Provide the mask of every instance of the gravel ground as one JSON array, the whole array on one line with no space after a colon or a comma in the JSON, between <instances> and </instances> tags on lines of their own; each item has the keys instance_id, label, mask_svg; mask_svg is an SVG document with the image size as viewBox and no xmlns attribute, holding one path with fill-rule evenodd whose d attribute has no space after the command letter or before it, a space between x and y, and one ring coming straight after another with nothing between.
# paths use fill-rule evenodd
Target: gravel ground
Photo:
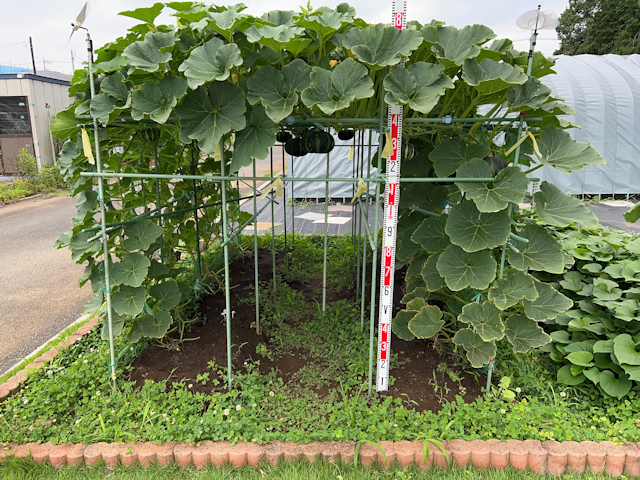
<instances>
[{"instance_id":1,"label":"gravel ground","mask_svg":"<svg viewBox=\"0 0 640 480\"><path fill-rule=\"evenodd\" d=\"M0 373L7 371L16 363L76 320L92 294L89 285L78 290L77 283L83 271L83 266L72 263L70 253L67 249L53 250L52 246L58 237L72 226L71 220L75 213L74 200L65 196L51 197L23 201L0 208L0 332Z\"/></svg>"}]
</instances>

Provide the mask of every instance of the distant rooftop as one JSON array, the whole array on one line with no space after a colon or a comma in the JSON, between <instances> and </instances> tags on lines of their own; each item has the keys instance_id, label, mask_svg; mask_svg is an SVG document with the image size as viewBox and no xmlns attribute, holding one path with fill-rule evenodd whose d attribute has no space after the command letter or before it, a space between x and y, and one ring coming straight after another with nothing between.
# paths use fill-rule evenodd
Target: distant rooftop
<instances>
[{"instance_id":1,"label":"distant rooftop","mask_svg":"<svg viewBox=\"0 0 640 480\"><path fill-rule=\"evenodd\" d=\"M22 68L10 66L0 65L0 74L13 74L27 72L32 71L29 69Z\"/></svg>"}]
</instances>

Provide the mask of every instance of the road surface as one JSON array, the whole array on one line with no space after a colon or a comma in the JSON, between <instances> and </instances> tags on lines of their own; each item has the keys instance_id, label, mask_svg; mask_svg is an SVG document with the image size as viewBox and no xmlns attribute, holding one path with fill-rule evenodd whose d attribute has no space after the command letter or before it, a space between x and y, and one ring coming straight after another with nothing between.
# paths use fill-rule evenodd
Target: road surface
<instances>
[{"instance_id":1,"label":"road surface","mask_svg":"<svg viewBox=\"0 0 640 480\"><path fill-rule=\"evenodd\" d=\"M89 285L78 290L77 283L83 271L83 266L72 263L70 253L67 249L53 250L52 247L58 236L72 227L71 219L75 215L74 200L65 196L49 198L38 198L0 207L0 333L0 373L4 373L20 360L61 331L77 319L92 294Z\"/></svg>"}]
</instances>

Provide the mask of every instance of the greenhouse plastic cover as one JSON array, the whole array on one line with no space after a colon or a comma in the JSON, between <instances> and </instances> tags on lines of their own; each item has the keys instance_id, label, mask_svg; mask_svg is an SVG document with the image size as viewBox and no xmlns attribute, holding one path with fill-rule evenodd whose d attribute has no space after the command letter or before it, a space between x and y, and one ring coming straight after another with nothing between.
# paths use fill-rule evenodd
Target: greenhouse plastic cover
<instances>
[{"instance_id":1,"label":"greenhouse plastic cover","mask_svg":"<svg viewBox=\"0 0 640 480\"><path fill-rule=\"evenodd\" d=\"M356 178L366 177L369 158L369 130L364 130L364 146L357 147L360 142L360 133L356 133L355 139L344 141L338 138L336 132L332 130L335 142L335 146L329 155L330 172L329 177ZM327 176L327 154L308 154L301 157L288 156L289 168L289 175L293 177L308 177L323 178ZM325 182L301 182L292 182L286 186L286 197L313 199L325 199ZM358 184L341 182L329 182L329 199L352 199ZM354 152L353 159L349 159L350 147L354 147L354 141L356 146L354 150L360 148L364 157L364 173L358 171L360 162L355 162L358 157ZM371 157L377 155L378 133L371 131ZM370 193L375 195L375 184L371 183L370 188ZM371 167L371 176L377 171L374 167Z\"/></svg>"},{"instance_id":2,"label":"greenhouse plastic cover","mask_svg":"<svg viewBox=\"0 0 640 480\"><path fill-rule=\"evenodd\" d=\"M640 54L626 56L616 55L596 55L558 56L554 69L558 74L542 77L541 81L553 90L553 95L565 98L567 104L576 111L576 115L563 117L581 127L567 130L575 140L591 143L606 160L607 165L592 165L572 174L564 174L553 168L545 166L530 175L554 184L569 194L640 194Z\"/></svg>"}]
</instances>

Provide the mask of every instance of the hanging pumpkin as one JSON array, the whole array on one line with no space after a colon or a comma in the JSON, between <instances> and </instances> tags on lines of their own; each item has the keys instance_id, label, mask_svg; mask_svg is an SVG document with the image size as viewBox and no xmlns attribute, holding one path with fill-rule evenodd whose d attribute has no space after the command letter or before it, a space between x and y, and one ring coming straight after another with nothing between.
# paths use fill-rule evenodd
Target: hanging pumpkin
<instances>
[{"instance_id":1,"label":"hanging pumpkin","mask_svg":"<svg viewBox=\"0 0 640 480\"><path fill-rule=\"evenodd\" d=\"M340 140L347 141L353 139L356 133L352 130L342 130L338 132L338 137Z\"/></svg>"},{"instance_id":2,"label":"hanging pumpkin","mask_svg":"<svg viewBox=\"0 0 640 480\"><path fill-rule=\"evenodd\" d=\"M283 131L279 131L276 135L276 140L280 143L285 143L294 137L292 135L290 132L282 130Z\"/></svg>"},{"instance_id":3,"label":"hanging pumpkin","mask_svg":"<svg viewBox=\"0 0 640 480\"><path fill-rule=\"evenodd\" d=\"M402 160L407 161L412 160L415 156L415 148L413 144L409 143L404 143L406 144L402 144L402 154L401 156Z\"/></svg>"},{"instance_id":4,"label":"hanging pumpkin","mask_svg":"<svg viewBox=\"0 0 640 480\"><path fill-rule=\"evenodd\" d=\"M497 156L489 156L484 158L484 160L492 169L494 175L496 175L503 169L508 166L507 161L501 157Z\"/></svg>"},{"instance_id":5,"label":"hanging pumpkin","mask_svg":"<svg viewBox=\"0 0 640 480\"><path fill-rule=\"evenodd\" d=\"M335 140L331 134L321 129L313 129L315 130L310 130L304 133L302 137L302 141L305 149L310 153L320 153L318 154L328 153L335 147Z\"/></svg>"},{"instance_id":6,"label":"hanging pumpkin","mask_svg":"<svg viewBox=\"0 0 640 480\"><path fill-rule=\"evenodd\" d=\"M152 127L141 130L138 130L137 136L142 142L147 143L152 143L156 141L160 138L161 134L160 128Z\"/></svg>"},{"instance_id":7,"label":"hanging pumpkin","mask_svg":"<svg viewBox=\"0 0 640 480\"><path fill-rule=\"evenodd\" d=\"M300 157L305 156L308 152L304 147L301 137L297 137L288 140L285 144L285 151L290 155L294 157Z\"/></svg>"}]
</instances>

